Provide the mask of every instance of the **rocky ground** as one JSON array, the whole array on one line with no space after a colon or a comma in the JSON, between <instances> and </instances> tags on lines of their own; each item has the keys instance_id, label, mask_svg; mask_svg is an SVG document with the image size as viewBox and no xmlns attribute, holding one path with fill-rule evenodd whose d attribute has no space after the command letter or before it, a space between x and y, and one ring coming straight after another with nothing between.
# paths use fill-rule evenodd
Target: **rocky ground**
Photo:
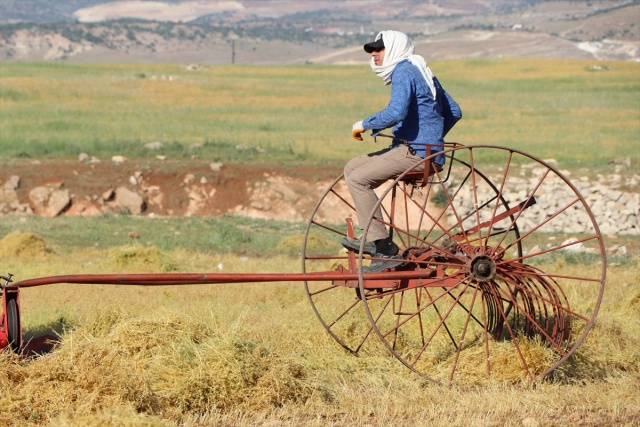
<instances>
[{"instance_id":1,"label":"rocky ground","mask_svg":"<svg viewBox=\"0 0 640 427\"><path fill-rule=\"evenodd\" d=\"M214 216L230 214L256 218L306 222L323 191L342 172L342 165L319 167L280 165L231 165L198 160L129 160L122 156L115 156L111 159L98 159L83 155L79 159L31 160L21 159L5 160L0 175L0 215L37 215L51 217L66 215L94 216L107 213L160 216ZM611 173L594 177L574 176L570 178L593 212L604 235L640 235L640 192L636 191L640 182L640 175L630 172L627 164L611 165ZM579 234L581 218L567 217L567 224L554 221L563 228L552 232L570 231ZM558 187L550 190L557 202L562 204L564 191L570 191L569 198L576 197L567 184L559 182ZM546 206L534 206L530 213L536 215L536 223L542 222L549 209L559 208ZM522 187L510 189L526 198L528 182L525 178L511 184ZM345 212L335 212L337 223L343 220ZM484 197L478 189L479 197Z\"/></svg>"},{"instance_id":2,"label":"rocky ground","mask_svg":"<svg viewBox=\"0 0 640 427\"><path fill-rule=\"evenodd\" d=\"M315 205L320 193L342 170L342 166L319 168L315 166L312 174L305 167L285 166L226 165L198 160L172 160L130 161L120 156L111 159L13 160L5 164L0 175L0 214L56 216L61 215L100 215L104 213L126 213L148 215L172 215L176 216L238 214L259 218L304 221Z\"/></svg>"}]
</instances>

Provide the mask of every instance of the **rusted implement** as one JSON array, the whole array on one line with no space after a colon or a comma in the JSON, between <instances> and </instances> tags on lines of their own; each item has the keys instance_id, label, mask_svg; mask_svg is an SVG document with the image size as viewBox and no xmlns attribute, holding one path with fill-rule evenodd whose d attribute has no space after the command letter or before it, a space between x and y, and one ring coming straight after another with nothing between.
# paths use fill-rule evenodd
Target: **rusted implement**
<instances>
[{"instance_id":1,"label":"rusted implement","mask_svg":"<svg viewBox=\"0 0 640 427\"><path fill-rule=\"evenodd\" d=\"M442 172L430 167L431 155L379 189L379 202L362 228L363 243L372 221L383 221L401 250L401 264L378 273L363 273L362 267L376 258L360 252L338 250L325 242L338 242L345 236L355 237L353 203L342 176L338 177L321 196L308 222L302 250L302 272L286 274L150 274L70 275L30 279L11 284L7 275L3 289L4 314L0 331L0 346L22 349L19 309L19 289L56 283L110 284L151 286L193 284L277 282L303 282L310 302L322 325L339 344L356 356L376 349L371 337L379 338L391 355L415 372L434 382L453 383L466 381L480 370L485 378L503 379L502 372L517 367L523 380L533 381L552 372L582 344L595 320L604 290L606 261L602 236L587 202L565 176L548 163L520 151L496 146L446 145L447 167ZM479 169L478 162L491 164L492 179ZM337 225L329 220L337 212L344 213L345 222ZM380 207L384 218L372 216Z\"/></svg>"}]
</instances>

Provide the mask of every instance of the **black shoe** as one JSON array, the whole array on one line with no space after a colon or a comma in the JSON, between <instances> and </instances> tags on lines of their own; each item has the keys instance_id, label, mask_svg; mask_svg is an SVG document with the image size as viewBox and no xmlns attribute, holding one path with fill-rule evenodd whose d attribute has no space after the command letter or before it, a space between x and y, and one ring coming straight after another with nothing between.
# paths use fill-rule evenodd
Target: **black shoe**
<instances>
[{"instance_id":1,"label":"black shoe","mask_svg":"<svg viewBox=\"0 0 640 427\"><path fill-rule=\"evenodd\" d=\"M356 252L360 252L361 240L359 239L344 237L341 242L343 246L347 249ZM376 245L372 242L366 242L363 249L363 253L373 256L376 252Z\"/></svg>"},{"instance_id":2,"label":"black shoe","mask_svg":"<svg viewBox=\"0 0 640 427\"><path fill-rule=\"evenodd\" d=\"M387 257L391 257L398 254L400 249L393 241L390 237L386 237L388 238L377 240L375 242L375 255L378 256L382 255Z\"/></svg>"},{"instance_id":3,"label":"black shoe","mask_svg":"<svg viewBox=\"0 0 640 427\"><path fill-rule=\"evenodd\" d=\"M383 258L385 259L377 259L371 262L371 264L362 268L363 273L374 273L393 268L402 265L405 259L400 256L395 256L387 257L377 253L376 257Z\"/></svg>"}]
</instances>

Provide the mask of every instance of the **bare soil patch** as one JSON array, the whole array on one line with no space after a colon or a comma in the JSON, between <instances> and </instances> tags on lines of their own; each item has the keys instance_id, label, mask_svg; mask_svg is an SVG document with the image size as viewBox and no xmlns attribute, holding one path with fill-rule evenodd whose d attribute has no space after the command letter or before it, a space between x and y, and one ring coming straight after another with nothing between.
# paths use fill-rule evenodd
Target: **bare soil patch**
<instances>
[{"instance_id":1,"label":"bare soil patch","mask_svg":"<svg viewBox=\"0 0 640 427\"><path fill-rule=\"evenodd\" d=\"M327 166L283 165L221 165L202 160L127 160L121 163L105 160L95 163L86 163L73 159L57 159L53 160L17 160L5 161L0 174L0 184L5 183L13 176L19 177L19 186L16 191L20 203L29 204L29 191L38 186L52 186L68 190L73 204L62 214L84 214L77 206L97 206L103 213L109 206L103 199L104 195L113 190L124 187L139 194L145 199L146 205L143 214L168 215L190 215L215 216L230 213L239 213L244 209L250 209L252 204L251 197L257 187L267 186L279 179L278 191L292 193L287 199L300 210L306 213L312 209L320 194L303 194L325 182L329 183L342 172L343 165ZM257 215L265 218L276 219L290 215L290 209L268 205L271 200L263 200L264 215ZM270 193L264 193L267 199Z\"/></svg>"}]
</instances>

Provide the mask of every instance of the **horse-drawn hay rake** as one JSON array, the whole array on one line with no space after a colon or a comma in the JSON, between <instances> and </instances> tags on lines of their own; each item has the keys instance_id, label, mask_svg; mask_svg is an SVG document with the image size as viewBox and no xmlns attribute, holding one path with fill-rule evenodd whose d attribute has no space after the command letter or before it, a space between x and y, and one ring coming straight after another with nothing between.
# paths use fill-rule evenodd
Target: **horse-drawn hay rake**
<instances>
[{"instance_id":1,"label":"horse-drawn hay rake","mask_svg":"<svg viewBox=\"0 0 640 427\"><path fill-rule=\"evenodd\" d=\"M589 205L573 184L550 164L518 150L495 146L446 144L447 167L439 172L430 167L431 155L378 189L379 201L366 224L361 224L364 243L371 222L383 220L401 250L402 264L374 274L362 270L375 257L362 252L338 250L331 243L356 234L350 217L354 212L352 200L341 175L322 194L309 219L303 243L301 272L282 274L123 274L54 276L11 282L11 276L5 277L0 345L19 351L24 348L19 314L19 291L23 288L59 283L139 285L166 285L303 281L310 303L322 325L337 342L354 355L366 354L372 340L383 343L387 350L408 368L430 380L442 383L464 383L487 379L502 381L532 381L551 373L580 346L593 324L604 292L606 261L603 240ZM491 163L493 180L477 167L479 161ZM339 225L328 219L343 211L346 222ZM378 207L383 211L383 219L373 217Z\"/></svg>"}]
</instances>

